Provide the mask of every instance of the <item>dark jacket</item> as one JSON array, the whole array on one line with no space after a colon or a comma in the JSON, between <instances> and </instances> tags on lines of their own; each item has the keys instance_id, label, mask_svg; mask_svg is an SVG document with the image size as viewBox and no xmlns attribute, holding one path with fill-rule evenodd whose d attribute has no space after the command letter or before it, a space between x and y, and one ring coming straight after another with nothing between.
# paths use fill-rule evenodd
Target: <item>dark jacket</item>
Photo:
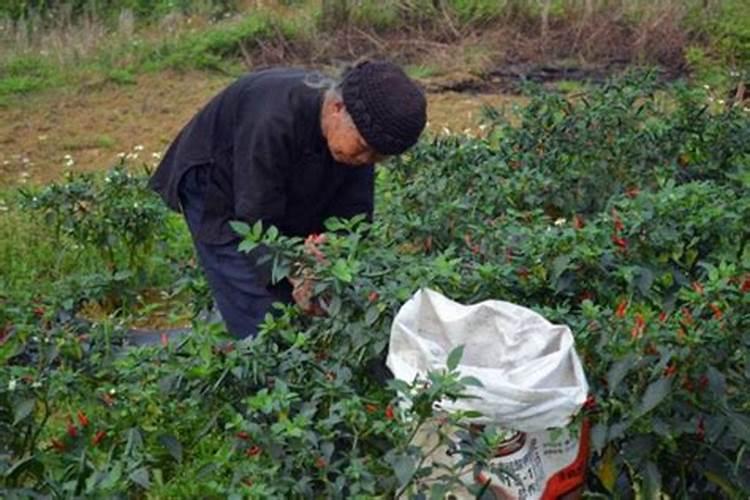
<instances>
[{"instance_id":1,"label":"dark jacket","mask_svg":"<svg viewBox=\"0 0 750 500\"><path fill-rule=\"evenodd\" d=\"M323 220L333 216L347 218L360 214L373 215L374 166L346 166L333 160L321 131L320 119L323 91L304 84L305 71L293 69L270 69L248 74L229 86L210 101L184 128L171 145L150 181L150 186L161 195L172 209L180 211L178 187L183 174L192 167L205 164L209 173L204 212L196 239L206 243L224 244L237 237L228 224L231 220L242 220L251 223L261 219L265 225L275 225L284 235L301 236L323 231Z\"/></svg>"}]
</instances>

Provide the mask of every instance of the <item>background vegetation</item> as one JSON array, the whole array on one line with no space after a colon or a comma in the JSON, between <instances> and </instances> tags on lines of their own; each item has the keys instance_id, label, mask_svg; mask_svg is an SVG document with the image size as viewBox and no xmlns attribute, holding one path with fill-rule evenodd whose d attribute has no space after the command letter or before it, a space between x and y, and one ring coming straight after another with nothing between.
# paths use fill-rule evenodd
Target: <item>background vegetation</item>
<instances>
[{"instance_id":1,"label":"background vegetation","mask_svg":"<svg viewBox=\"0 0 750 500\"><path fill-rule=\"evenodd\" d=\"M0 5L0 96L17 95L45 88L103 79L123 84L134 83L134 74L166 68L217 70L236 74L250 67L281 62L330 65L365 55L387 56L414 67L422 76L457 71L485 76L506 64L564 62L569 65L647 64L661 66L672 77L688 73L709 84L732 86L729 70L746 76L750 47L750 5L741 0L664 0L657 2L637 0L527 0L425 0L372 2L348 0L252 2L235 0L127 1L84 0L66 1L11 0Z\"/></svg>"}]
</instances>

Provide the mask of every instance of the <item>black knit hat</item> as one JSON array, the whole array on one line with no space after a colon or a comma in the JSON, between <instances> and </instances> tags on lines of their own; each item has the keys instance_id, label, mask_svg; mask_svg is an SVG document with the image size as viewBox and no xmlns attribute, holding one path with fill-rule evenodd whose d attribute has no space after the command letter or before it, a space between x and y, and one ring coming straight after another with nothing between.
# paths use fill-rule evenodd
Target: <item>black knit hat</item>
<instances>
[{"instance_id":1,"label":"black knit hat","mask_svg":"<svg viewBox=\"0 0 750 500\"><path fill-rule=\"evenodd\" d=\"M410 78L396 65L388 62L374 61L365 61L352 68L345 76L341 86L344 103L358 130L369 146L379 153L387 155L394 155L402 153L416 143L426 124L426 100L424 94Z\"/></svg>"}]
</instances>

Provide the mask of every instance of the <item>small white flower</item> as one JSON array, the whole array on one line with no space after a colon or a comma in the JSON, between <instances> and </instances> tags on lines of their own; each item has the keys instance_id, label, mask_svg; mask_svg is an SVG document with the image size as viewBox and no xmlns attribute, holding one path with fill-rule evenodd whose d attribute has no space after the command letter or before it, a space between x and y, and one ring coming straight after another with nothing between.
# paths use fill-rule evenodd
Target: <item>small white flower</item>
<instances>
[{"instance_id":1,"label":"small white flower","mask_svg":"<svg viewBox=\"0 0 750 500\"><path fill-rule=\"evenodd\" d=\"M732 70L730 70L729 73L730 76L733 77L737 77L739 76L739 72Z\"/></svg>"},{"instance_id":2,"label":"small white flower","mask_svg":"<svg viewBox=\"0 0 750 500\"><path fill-rule=\"evenodd\" d=\"M46 140L48 136L46 135L39 135L38 138L39 141L44 141Z\"/></svg>"},{"instance_id":3,"label":"small white flower","mask_svg":"<svg viewBox=\"0 0 750 500\"><path fill-rule=\"evenodd\" d=\"M22 163L27 164L31 161L29 159L28 157L24 157L22 160Z\"/></svg>"},{"instance_id":4,"label":"small white flower","mask_svg":"<svg viewBox=\"0 0 750 500\"><path fill-rule=\"evenodd\" d=\"M35 203L39 202L38 201L38 199L36 196L32 198L32 202Z\"/></svg>"},{"instance_id":5,"label":"small white flower","mask_svg":"<svg viewBox=\"0 0 750 500\"><path fill-rule=\"evenodd\" d=\"M37 336L32 336L31 340L34 342L39 342L39 337Z\"/></svg>"},{"instance_id":6,"label":"small white flower","mask_svg":"<svg viewBox=\"0 0 750 500\"><path fill-rule=\"evenodd\" d=\"M152 158L157 159L157 160L161 159L161 154L157 152L153 152L152 154Z\"/></svg>"},{"instance_id":7,"label":"small white flower","mask_svg":"<svg viewBox=\"0 0 750 500\"><path fill-rule=\"evenodd\" d=\"M126 157L126 153L125 152L121 152L116 156L121 159Z\"/></svg>"},{"instance_id":8,"label":"small white flower","mask_svg":"<svg viewBox=\"0 0 750 500\"><path fill-rule=\"evenodd\" d=\"M110 396L111 395L115 395L116 394L116 390L115 388L111 388L109 391Z\"/></svg>"},{"instance_id":9,"label":"small white flower","mask_svg":"<svg viewBox=\"0 0 750 500\"><path fill-rule=\"evenodd\" d=\"M443 127L442 130L443 134L446 135L450 135L451 133L451 132L447 127Z\"/></svg>"},{"instance_id":10,"label":"small white flower","mask_svg":"<svg viewBox=\"0 0 750 500\"><path fill-rule=\"evenodd\" d=\"M566 224L566 219L564 218L559 218L554 221L554 225L560 227L558 226L562 226Z\"/></svg>"},{"instance_id":11,"label":"small white flower","mask_svg":"<svg viewBox=\"0 0 750 500\"><path fill-rule=\"evenodd\" d=\"M69 154L65 154L67 155L64 155L64 159L67 160L71 160L72 158L73 157Z\"/></svg>"},{"instance_id":12,"label":"small white flower","mask_svg":"<svg viewBox=\"0 0 750 500\"><path fill-rule=\"evenodd\" d=\"M134 202L133 207L133 208L138 209L139 207L139 206L138 202Z\"/></svg>"},{"instance_id":13,"label":"small white flower","mask_svg":"<svg viewBox=\"0 0 750 500\"><path fill-rule=\"evenodd\" d=\"M743 107L743 111L747 113L748 112L750 112L750 108L746 107Z\"/></svg>"},{"instance_id":14,"label":"small white flower","mask_svg":"<svg viewBox=\"0 0 750 500\"><path fill-rule=\"evenodd\" d=\"M710 86L706 84L704 84L703 87L706 90L710 90Z\"/></svg>"},{"instance_id":15,"label":"small white flower","mask_svg":"<svg viewBox=\"0 0 750 500\"><path fill-rule=\"evenodd\" d=\"M135 151L142 151L144 148L144 146L142 145L137 145L132 149Z\"/></svg>"},{"instance_id":16,"label":"small white flower","mask_svg":"<svg viewBox=\"0 0 750 500\"><path fill-rule=\"evenodd\" d=\"M710 102L714 102L716 100L712 97L708 97L708 101Z\"/></svg>"},{"instance_id":17,"label":"small white flower","mask_svg":"<svg viewBox=\"0 0 750 500\"><path fill-rule=\"evenodd\" d=\"M3 163L3 165L9 165L10 163L10 161L6 160L4 160Z\"/></svg>"},{"instance_id":18,"label":"small white flower","mask_svg":"<svg viewBox=\"0 0 750 500\"><path fill-rule=\"evenodd\" d=\"M10 209L5 205L3 204L0 204L0 212L6 212Z\"/></svg>"},{"instance_id":19,"label":"small white flower","mask_svg":"<svg viewBox=\"0 0 750 500\"><path fill-rule=\"evenodd\" d=\"M38 388L42 387L42 383L38 381L34 381L31 385L31 388Z\"/></svg>"},{"instance_id":20,"label":"small white flower","mask_svg":"<svg viewBox=\"0 0 750 500\"><path fill-rule=\"evenodd\" d=\"M8 384L8 391L12 391L11 392L15 390L17 386L17 380L15 379L11 379Z\"/></svg>"},{"instance_id":21,"label":"small white flower","mask_svg":"<svg viewBox=\"0 0 750 500\"><path fill-rule=\"evenodd\" d=\"M65 162L65 166L70 167L74 165L75 164L74 160L70 159Z\"/></svg>"},{"instance_id":22,"label":"small white flower","mask_svg":"<svg viewBox=\"0 0 750 500\"><path fill-rule=\"evenodd\" d=\"M725 103L725 101L721 99L719 101L718 99L718 104L720 105L724 105Z\"/></svg>"},{"instance_id":23,"label":"small white flower","mask_svg":"<svg viewBox=\"0 0 750 500\"><path fill-rule=\"evenodd\" d=\"M20 173L20 177L22 178L26 178L30 177L30 173L28 171L24 171Z\"/></svg>"}]
</instances>

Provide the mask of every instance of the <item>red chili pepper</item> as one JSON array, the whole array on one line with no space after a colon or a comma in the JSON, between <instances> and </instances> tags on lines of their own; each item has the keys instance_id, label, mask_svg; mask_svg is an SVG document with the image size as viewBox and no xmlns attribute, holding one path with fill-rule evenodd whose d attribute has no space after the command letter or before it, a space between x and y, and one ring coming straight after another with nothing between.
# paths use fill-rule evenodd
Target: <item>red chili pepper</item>
<instances>
[{"instance_id":1,"label":"red chili pepper","mask_svg":"<svg viewBox=\"0 0 750 500\"><path fill-rule=\"evenodd\" d=\"M165 348L167 348L169 343L169 339L166 333L161 333L160 338L161 345Z\"/></svg>"},{"instance_id":2,"label":"red chili pepper","mask_svg":"<svg viewBox=\"0 0 750 500\"><path fill-rule=\"evenodd\" d=\"M322 469L326 467L327 466L327 462L324 457L320 456L316 458L315 466L320 469Z\"/></svg>"},{"instance_id":3,"label":"red chili pepper","mask_svg":"<svg viewBox=\"0 0 750 500\"><path fill-rule=\"evenodd\" d=\"M87 416L82 410L78 410L77 415L78 420L82 427L84 427L88 426L90 422Z\"/></svg>"},{"instance_id":4,"label":"red chili pepper","mask_svg":"<svg viewBox=\"0 0 750 500\"><path fill-rule=\"evenodd\" d=\"M703 374L699 379L699 383L702 390L707 388L708 384L709 384L709 380L707 376L708 375Z\"/></svg>"},{"instance_id":5,"label":"red chili pepper","mask_svg":"<svg viewBox=\"0 0 750 500\"><path fill-rule=\"evenodd\" d=\"M528 269L525 267L519 267L516 272L521 279L528 279L530 273Z\"/></svg>"},{"instance_id":6,"label":"red chili pepper","mask_svg":"<svg viewBox=\"0 0 750 500\"><path fill-rule=\"evenodd\" d=\"M704 288L702 284L700 282L696 281L692 283L692 287L694 291L701 295L704 293Z\"/></svg>"},{"instance_id":7,"label":"red chili pepper","mask_svg":"<svg viewBox=\"0 0 750 500\"><path fill-rule=\"evenodd\" d=\"M573 225L575 229L580 230L584 228L586 224L585 225L585 221L582 216L576 214L573 219Z\"/></svg>"},{"instance_id":8,"label":"red chili pepper","mask_svg":"<svg viewBox=\"0 0 750 500\"><path fill-rule=\"evenodd\" d=\"M661 311L658 318L661 323L665 322L668 318L668 316L666 312L662 311L662 313Z\"/></svg>"},{"instance_id":9,"label":"red chili pepper","mask_svg":"<svg viewBox=\"0 0 750 500\"><path fill-rule=\"evenodd\" d=\"M374 413L378 410L378 406L373 404L366 404L365 408L368 413Z\"/></svg>"},{"instance_id":10,"label":"red chili pepper","mask_svg":"<svg viewBox=\"0 0 750 500\"><path fill-rule=\"evenodd\" d=\"M368 299L368 301L371 303L378 301L379 297L379 295L377 291L373 291L369 294Z\"/></svg>"},{"instance_id":11,"label":"red chili pepper","mask_svg":"<svg viewBox=\"0 0 750 500\"><path fill-rule=\"evenodd\" d=\"M627 196L632 199L637 197L639 193L639 188L636 186L632 186L626 190L626 196Z\"/></svg>"},{"instance_id":12,"label":"red chili pepper","mask_svg":"<svg viewBox=\"0 0 750 500\"><path fill-rule=\"evenodd\" d=\"M688 326L693 324L694 320L692 314L689 309L685 307L685 308L682 309L682 314L683 318L682 319L683 323Z\"/></svg>"},{"instance_id":13,"label":"red chili pepper","mask_svg":"<svg viewBox=\"0 0 750 500\"><path fill-rule=\"evenodd\" d=\"M106 431L102 430L96 432L96 433L92 438L91 443L92 441L92 445L97 446L106 436Z\"/></svg>"},{"instance_id":14,"label":"red chili pepper","mask_svg":"<svg viewBox=\"0 0 750 500\"><path fill-rule=\"evenodd\" d=\"M78 433L78 431L76 427L71 423L69 423L67 427L67 432L70 437L75 438L77 437Z\"/></svg>"},{"instance_id":15,"label":"red chili pepper","mask_svg":"<svg viewBox=\"0 0 750 500\"><path fill-rule=\"evenodd\" d=\"M676 363L671 363L665 368L664 372L664 376L668 377L673 375L677 372L677 367Z\"/></svg>"},{"instance_id":16,"label":"red chili pepper","mask_svg":"<svg viewBox=\"0 0 750 500\"><path fill-rule=\"evenodd\" d=\"M705 431L704 418L701 416L698 421L697 427L696 430L696 436L699 441L704 441L705 437Z\"/></svg>"},{"instance_id":17,"label":"red chili pepper","mask_svg":"<svg viewBox=\"0 0 750 500\"><path fill-rule=\"evenodd\" d=\"M635 316L635 323L631 331L631 338L635 339L640 336L643 332L645 328L645 321L643 317L639 312Z\"/></svg>"},{"instance_id":18,"label":"red chili pepper","mask_svg":"<svg viewBox=\"0 0 750 500\"><path fill-rule=\"evenodd\" d=\"M51 441L52 446L56 451L61 453L65 451L66 447L65 443L57 439L53 438Z\"/></svg>"},{"instance_id":19,"label":"red chili pepper","mask_svg":"<svg viewBox=\"0 0 750 500\"><path fill-rule=\"evenodd\" d=\"M709 306L713 312L713 314L714 318L718 320L722 319L723 315L722 311L716 304L712 303Z\"/></svg>"},{"instance_id":20,"label":"red chili pepper","mask_svg":"<svg viewBox=\"0 0 750 500\"><path fill-rule=\"evenodd\" d=\"M623 299L618 304L615 311L615 316L619 318L623 318L625 315L627 311L628 307L628 301L627 301Z\"/></svg>"},{"instance_id":21,"label":"red chili pepper","mask_svg":"<svg viewBox=\"0 0 750 500\"><path fill-rule=\"evenodd\" d=\"M388 405L385 411L385 418L388 420L393 420L395 417L393 407L390 405Z\"/></svg>"},{"instance_id":22,"label":"red chili pepper","mask_svg":"<svg viewBox=\"0 0 750 500\"><path fill-rule=\"evenodd\" d=\"M750 275L746 275L741 285L740 289L743 293L747 293L750 292Z\"/></svg>"},{"instance_id":23,"label":"red chili pepper","mask_svg":"<svg viewBox=\"0 0 750 500\"><path fill-rule=\"evenodd\" d=\"M692 381L689 377L686 376L682 384L683 388L692 393L695 389L694 385Z\"/></svg>"},{"instance_id":24,"label":"red chili pepper","mask_svg":"<svg viewBox=\"0 0 750 500\"><path fill-rule=\"evenodd\" d=\"M41 317L44 316L45 312L45 310L42 306L38 306L34 308L33 312L37 317Z\"/></svg>"},{"instance_id":25,"label":"red chili pepper","mask_svg":"<svg viewBox=\"0 0 750 500\"><path fill-rule=\"evenodd\" d=\"M587 411L592 411L596 409L597 404L596 399L594 395L588 395L588 396L583 406L583 409Z\"/></svg>"},{"instance_id":26,"label":"red chili pepper","mask_svg":"<svg viewBox=\"0 0 750 500\"><path fill-rule=\"evenodd\" d=\"M256 445L251 445L246 451L246 456L251 457L253 457L258 455L263 451L260 447Z\"/></svg>"},{"instance_id":27,"label":"red chili pepper","mask_svg":"<svg viewBox=\"0 0 750 500\"><path fill-rule=\"evenodd\" d=\"M423 242L423 246L424 250L425 253L429 253L431 251L433 242L432 236L428 236Z\"/></svg>"},{"instance_id":28,"label":"red chili pepper","mask_svg":"<svg viewBox=\"0 0 750 500\"><path fill-rule=\"evenodd\" d=\"M612 239L613 243L617 246L622 250L627 250L628 246L628 241L625 239L615 235L613 235L611 239Z\"/></svg>"},{"instance_id":29,"label":"red chili pepper","mask_svg":"<svg viewBox=\"0 0 750 500\"><path fill-rule=\"evenodd\" d=\"M513 259L513 252L511 248L509 246L505 251L505 258L507 263L511 263Z\"/></svg>"},{"instance_id":30,"label":"red chili pepper","mask_svg":"<svg viewBox=\"0 0 750 500\"><path fill-rule=\"evenodd\" d=\"M242 480L243 484L244 484L249 487L252 487L253 485L253 481L250 479L247 478Z\"/></svg>"},{"instance_id":31,"label":"red chili pepper","mask_svg":"<svg viewBox=\"0 0 750 500\"><path fill-rule=\"evenodd\" d=\"M614 229L615 234L619 234L624 228L624 226L616 210L614 209L613 208L612 213Z\"/></svg>"},{"instance_id":32,"label":"red chili pepper","mask_svg":"<svg viewBox=\"0 0 750 500\"><path fill-rule=\"evenodd\" d=\"M244 431L240 431L236 433L236 437L243 440L248 440L250 439L250 435L246 432Z\"/></svg>"}]
</instances>

